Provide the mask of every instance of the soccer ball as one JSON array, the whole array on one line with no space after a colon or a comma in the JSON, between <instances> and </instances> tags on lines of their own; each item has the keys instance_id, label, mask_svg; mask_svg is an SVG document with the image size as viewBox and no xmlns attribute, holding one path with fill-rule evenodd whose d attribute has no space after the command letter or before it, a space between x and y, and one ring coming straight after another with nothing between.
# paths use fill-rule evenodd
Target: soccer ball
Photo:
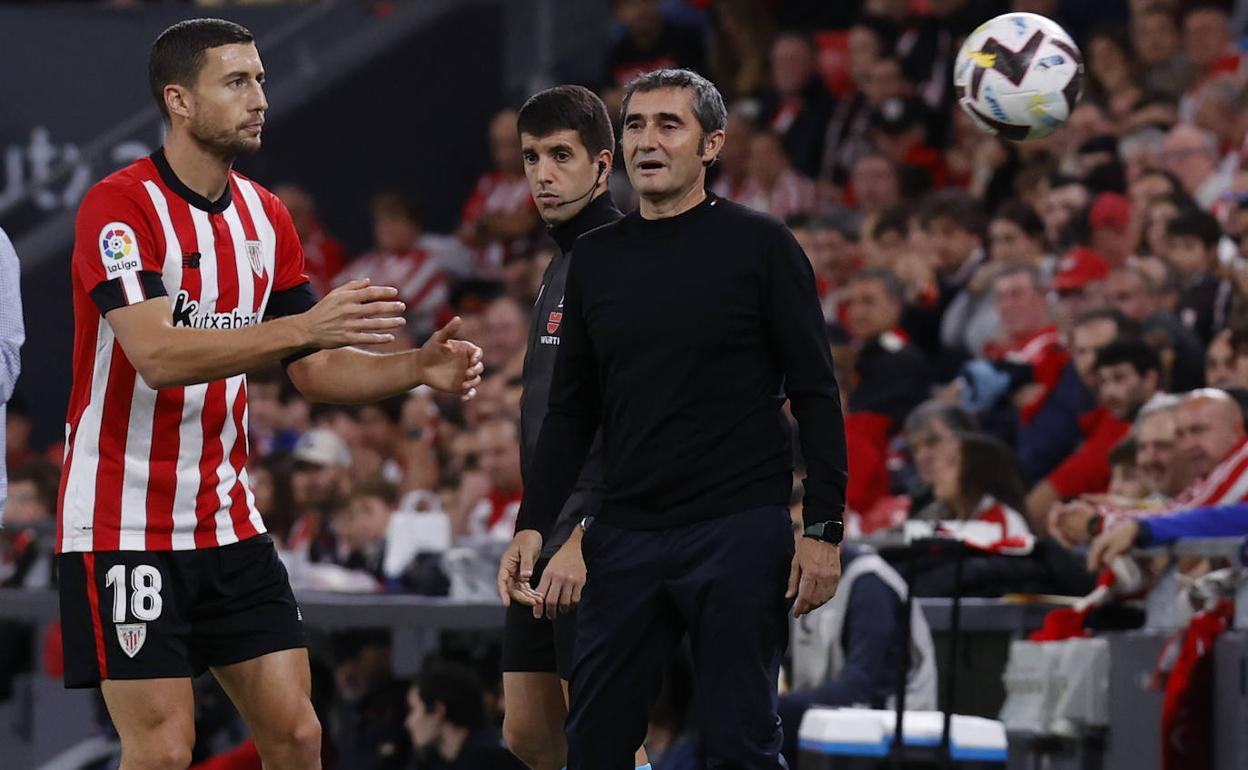
<instances>
[{"instance_id":1,"label":"soccer ball","mask_svg":"<svg viewBox=\"0 0 1248 770\"><path fill-rule=\"evenodd\" d=\"M1065 30L1052 20L1036 14L1017 12L998 16L979 26L966 40L957 55L954 71L954 86L959 105L981 129L1013 141L1039 138L1050 134L1070 116L1082 92L1084 68L1081 53Z\"/></svg>"}]
</instances>

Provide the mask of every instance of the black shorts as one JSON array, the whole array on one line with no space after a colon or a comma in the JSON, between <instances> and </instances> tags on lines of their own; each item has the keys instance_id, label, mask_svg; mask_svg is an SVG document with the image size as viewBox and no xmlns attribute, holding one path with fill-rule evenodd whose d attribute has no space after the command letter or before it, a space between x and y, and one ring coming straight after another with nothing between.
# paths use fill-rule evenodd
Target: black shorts
<instances>
[{"instance_id":1,"label":"black shorts","mask_svg":"<svg viewBox=\"0 0 1248 770\"><path fill-rule=\"evenodd\" d=\"M268 534L226 546L188 551L68 553L58 555L66 688L97 687L103 679L131 680L195 677L213 666L233 664L281 650L306 646L301 614L291 590L287 573Z\"/></svg>"},{"instance_id":2,"label":"black shorts","mask_svg":"<svg viewBox=\"0 0 1248 770\"><path fill-rule=\"evenodd\" d=\"M523 672L556 673L564 680L570 680L573 664L576 627L576 611L559 615L554 621L544 618L534 619L531 607L513 601L506 614L502 650L502 671L507 672ZM537 585L549 559L541 559L535 566L532 584Z\"/></svg>"}]
</instances>

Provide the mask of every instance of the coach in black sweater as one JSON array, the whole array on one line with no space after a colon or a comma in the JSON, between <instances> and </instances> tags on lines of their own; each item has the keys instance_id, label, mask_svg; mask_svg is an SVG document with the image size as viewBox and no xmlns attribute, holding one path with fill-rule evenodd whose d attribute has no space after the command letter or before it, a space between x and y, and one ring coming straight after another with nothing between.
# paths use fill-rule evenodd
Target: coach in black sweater
<instances>
[{"instance_id":1,"label":"coach in black sweater","mask_svg":"<svg viewBox=\"0 0 1248 770\"><path fill-rule=\"evenodd\" d=\"M589 577L581 595L568 722L569 770L627 770L646 731L648 709L658 691L660 666L681 634L689 632L697 666L696 693L708 766L778 769L781 734L776 713L776 677L788 635L788 598L799 616L823 603L835 593L847 463L840 403L812 270L801 249L780 222L704 192L705 170L723 145L726 116L722 98L712 84L689 70L660 70L637 77L624 92L622 149L629 177L641 197L641 209L578 240L566 285L563 332L546 419L542 427L517 528L530 549L538 547L573 487L596 430L601 424L605 486L600 513L586 528L581 545ZM804 537L795 545L786 505L791 489L791 436L781 407L787 396L799 424L807 470ZM547 573L536 590L544 604L567 604L566 587Z\"/></svg>"}]
</instances>

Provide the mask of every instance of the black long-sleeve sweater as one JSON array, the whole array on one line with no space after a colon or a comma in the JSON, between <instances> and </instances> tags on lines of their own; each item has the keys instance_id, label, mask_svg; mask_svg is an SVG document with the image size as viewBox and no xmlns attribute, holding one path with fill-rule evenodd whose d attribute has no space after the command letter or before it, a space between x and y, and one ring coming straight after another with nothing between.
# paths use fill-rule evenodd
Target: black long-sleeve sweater
<instances>
[{"instance_id":1,"label":"black long-sleeve sweater","mask_svg":"<svg viewBox=\"0 0 1248 770\"><path fill-rule=\"evenodd\" d=\"M546 419L541 430L516 528L547 531L574 485L596 429L602 427L605 490L599 517L602 522L625 528L662 529L726 515L762 505L786 505L791 491L792 437L782 406L787 395L798 423L806 470L805 523L841 519L848 468L840 401L812 270L798 243L779 221L709 194L705 201L678 216L648 221L635 212L585 235L577 243L566 284L563 331Z\"/></svg>"}]
</instances>

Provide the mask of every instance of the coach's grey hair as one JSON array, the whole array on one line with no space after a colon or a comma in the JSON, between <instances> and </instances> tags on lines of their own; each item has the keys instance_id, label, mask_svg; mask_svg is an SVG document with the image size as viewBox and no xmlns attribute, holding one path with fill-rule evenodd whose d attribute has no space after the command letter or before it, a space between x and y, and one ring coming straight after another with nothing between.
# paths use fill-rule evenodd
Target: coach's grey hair
<instances>
[{"instance_id":1,"label":"coach's grey hair","mask_svg":"<svg viewBox=\"0 0 1248 770\"><path fill-rule=\"evenodd\" d=\"M621 114L622 121L627 115L630 101L633 94L639 92L648 92L666 88L680 88L689 89L692 93L692 109L700 125L704 132L721 131L725 129L727 118L727 110L722 96L714 84L696 72L686 69L661 69L638 75L625 86L622 99Z\"/></svg>"}]
</instances>

